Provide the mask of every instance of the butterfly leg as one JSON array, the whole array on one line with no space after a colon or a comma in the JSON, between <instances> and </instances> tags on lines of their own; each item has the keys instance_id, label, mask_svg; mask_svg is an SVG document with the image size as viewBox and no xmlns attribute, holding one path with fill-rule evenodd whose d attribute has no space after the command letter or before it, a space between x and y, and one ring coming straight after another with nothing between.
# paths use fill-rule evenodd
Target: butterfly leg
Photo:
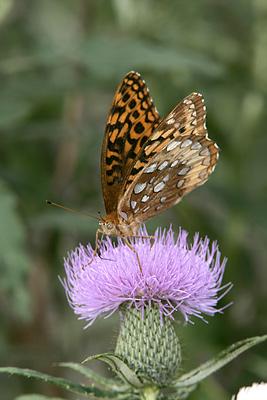
<instances>
[{"instance_id":1,"label":"butterfly leg","mask_svg":"<svg viewBox=\"0 0 267 400\"><path fill-rule=\"evenodd\" d=\"M136 255L139 267L142 275L143 275L142 269L140 261L138 254L134 248L132 247L132 243L129 243L126 237L122 238L124 239L124 241L126 244Z\"/></svg>"},{"instance_id":2,"label":"butterfly leg","mask_svg":"<svg viewBox=\"0 0 267 400\"><path fill-rule=\"evenodd\" d=\"M95 244L95 248L92 258L89 263L88 263L84 266L81 268L83 269L87 266L91 264L95 257L97 253L98 247L98 237L99 233L103 233L102 234L100 242L100 247L102 242L102 241L104 234L104 233L101 229L97 229L96 233Z\"/></svg>"},{"instance_id":3,"label":"butterfly leg","mask_svg":"<svg viewBox=\"0 0 267 400\"><path fill-rule=\"evenodd\" d=\"M155 236L151 236L150 238L152 239L152 243L150 247L150 251L151 250L155 242Z\"/></svg>"},{"instance_id":4,"label":"butterfly leg","mask_svg":"<svg viewBox=\"0 0 267 400\"><path fill-rule=\"evenodd\" d=\"M152 243L150 247L150 251L151 250L155 242L155 236L145 236L137 235L133 235L133 237L142 238L152 239Z\"/></svg>"}]
</instances>

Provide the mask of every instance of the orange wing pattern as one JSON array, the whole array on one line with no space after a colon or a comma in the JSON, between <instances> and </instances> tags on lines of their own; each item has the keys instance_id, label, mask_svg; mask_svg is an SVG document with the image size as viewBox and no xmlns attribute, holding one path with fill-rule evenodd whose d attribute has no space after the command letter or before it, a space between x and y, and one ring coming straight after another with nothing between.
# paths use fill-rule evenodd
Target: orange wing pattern
<instances>
[{"instance_id":1,"label":"orange wing pattern","mask_svg":"<svg viewBox=\"0 0 267 400\"><path fill-rule=\"evenodd\" d=\"M133 166L133 162L143 145L151 135L160 122L160 117L154 106L148 90L140 75L134 72L130 72L123 80L114 97L108 117L102 149L101 162L101 176L103 197L107 214L117 209L117 203L122 194L125 178L129 173Z\"/></svg>"}]
</instances>

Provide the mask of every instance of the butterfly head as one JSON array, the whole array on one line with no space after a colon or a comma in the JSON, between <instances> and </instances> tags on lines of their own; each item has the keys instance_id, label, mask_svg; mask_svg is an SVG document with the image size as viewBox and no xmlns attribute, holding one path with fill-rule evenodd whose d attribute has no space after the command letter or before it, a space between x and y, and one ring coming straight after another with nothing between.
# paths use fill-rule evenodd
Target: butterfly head
<instances>
[{"instance_id":1,"label":"butterfly head","mask_svg":"<svg viewBox=\"0 0 267 400\"><path fill-rule=\"evenodd\" d=\"M100 228L101 228L106 235L116 236L123 237L128 237L136 234L136 232L139 227L139 223L136 221L132 221L132 223L128 223L123 219L120 217L115 216L111 215L107 215L106 217L101 219L99 223Z\"/></svg>"}]
</instances>

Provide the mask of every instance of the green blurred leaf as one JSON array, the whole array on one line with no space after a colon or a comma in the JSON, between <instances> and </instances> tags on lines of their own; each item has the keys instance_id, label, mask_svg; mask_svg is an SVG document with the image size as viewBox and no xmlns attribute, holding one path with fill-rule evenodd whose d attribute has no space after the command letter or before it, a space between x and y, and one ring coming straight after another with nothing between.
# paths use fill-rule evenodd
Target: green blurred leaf
<instances>
[{"instance_id":1,"label":"green blurred leaf","mask_svg":"<svg viewBox=\"0 0 267 400\"><path fill-rule=\"evenodd\" d=\"M69 368L75 371L80 373L90 379L109 389L119 391L123 391L127 388L120 381L116 381L113 379L108 379L96 373L92 370L80 364L74 363L68 362L70 363L64 362L66 363L60 363L59 366L61 366ZM87 361L90 361L90 357L89 360Z\"/></svg>"},{"instance_id":2,"label":"green blurred leaf","mask_svg":"<svg viewBox=\"0 0 267 400\"><path fill-rule=\"evenodd\" d=\"M88 67L97 75L108 76L115 70L117 76L123 76L130 70L137 70L145 68L152 68L156 71L169 72L181 69L186 69L193 72L197 72L214 77L218 77L224 74L224 67L201 52L194 52L186 49L152 43L143 39L139 40L131 38L112 37L101 35L93 37L85 42L80 49L76 49L75 56L77 60L85 62Z\"/></svg>"},{"instance_id":3,"label":"green blurred leaf","mask_svg":"<svg viewBox=\"0 0 267 400\"><path fill-rule=\"evenodd\" d=\"M49 397L37 394L29 394L27 395L22 395L15 398L14 400L64 400L63 398L55 397Z\"/></svg>"},{"instance_id":4,"label":"green blurred leaf","mask_svg":"<svg viewBox=\"0 0 267 400\"><path fill-rule=\"evenodd\" d=\"M26 231L16 209L16 203L17 201L15 196L1 180L0 183L0 201L1 205L0 210L0 276L2 289L8 296L14 311L20 318L28 319L30 315L30 299L26 284L27 273L31 264L26 251Z\"/></svg>"},{"instance_id":5,"label":"green blurred leaf","mask_svg":"<svg viewBox=\"0 0 267 400\"><path fill-rule=\"evenodd\" d=\"M136 388L140 388L144 386L146 386L146 384L142 383L139 379L135 372L131 370L125 362L119 357L113 354L109 353L103 353L105 354L101 354L89 357L84 361L84 363L92 360L97 359L104 362L110 366L111 368L118 376L121 379L129 385Z\"/></svg>"},{"instance_id":6,"label":"green blurred leaf","mask_svg":"<svg viewBox=\"0 0 267 400\"><path fill-rule=\"evenodd\" d=\"M32 109L31 105L24 100L25 101L13 101L15 100L9 102L7 99L0 98L1 111L0 116L0 129L11 127L13 127L25 119L30 113Z\"/></svg>"},{"instance_id":7,"label":"green blurred leaf","mask_svg":"<svg viewBox=\"0 0 267 400\"><path fill-rule=\"evenodd\" d=\"M0 5L0 26L2 22L3 21L10 11L14 3L14 1L12 0L1 0Z\"/></svg>"},{"instance_id":8,"label":"green blurred leaf","mask_svg":"<svg viewBox=\"0 0 267 400\"><path fill-rule=\"evenodd\" d=\"M18 368L10 367L0 368L0 373L23 376L27 378L32 378L44 381L45 382L51 383L56 385L67 390L78 394L87 395L92 394L97 397L108 397L112 398L116 397L116 394L111 392L106 392L99 389L93 386L89 387L82 384L76 384L68 380L61 378L53 377L33 370L27 369Z\"/></svg>"},{"instance_id":9,"label":"green blurred leaf","mask_svg":"<svg viewBox=\"0 0 267 400\"><path fill-rule=\"evenodd\" d=\"M173 382L173 387L184 387L194 385L200 382L204 379L220 369L227 364L237 357L245 351L249 349L258 344L267 340L267 335L259 337L254 337L243 340L236 343L230 346L223 351L216 357L201 365L197 368L181 376Z\"/></svg>"}]
</instances>

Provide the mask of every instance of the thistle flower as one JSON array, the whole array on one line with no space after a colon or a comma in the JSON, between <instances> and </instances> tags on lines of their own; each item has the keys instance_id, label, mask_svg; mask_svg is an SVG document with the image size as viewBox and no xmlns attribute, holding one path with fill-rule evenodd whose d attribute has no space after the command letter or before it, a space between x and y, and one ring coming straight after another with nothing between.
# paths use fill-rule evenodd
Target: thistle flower
<instances>
[{"instance_id":1,"label":"thistle flower","mask_svg":"<svg viewBox=\"0 0 267 400\"><path fill-rule=\"evenodd\" d=\"M244 387L240 389L237 395L232 397L232 400L266 400L267 398L267 384L266 382L265 382L258 383L253 383L251 387Z\"/></svg>"},{"instance_id":2,"label":"thistle flower","mask_svg":"<svg viewBox=\"0 0 267 400\"><path fill-rule=\"evenodd\" d=\"M99 250L100 254L95 256L91 262L94 251L90 244L86 248L81 245L68 255L64 262L66 277L62 282L70 305L79 318L88 321L87 327L93 323L97 317L102 316L108 317L123 305L125 307L143 311L147 305L150 309L153 304L157 306L163 323L162 316L167 316L174 320L173 311L180 311L184 317L185 323L192 322L191 316L196 316L204 320L203 314L212 316L217 312L221 312L222 308L216 309L217 302L231 288L231 284L221 286L226 261L225 257L220 263L220 254L217 243L213 242L209 250L209 238L201 239L196 233L192 245L187 244L187 232L181 229L176 242L171 227L168 232L157 229L154 243L151 247L152 240L143 237L149 235L144 227L139 230L140 238L134 238L132 245L136 252L131 249L119 238L117 247L108 236L104 239ZM139 266L136 254L137 253L140 260L142 271ZM219 291L223 291L220 296Z\"/></svg>"}]
</instances>

